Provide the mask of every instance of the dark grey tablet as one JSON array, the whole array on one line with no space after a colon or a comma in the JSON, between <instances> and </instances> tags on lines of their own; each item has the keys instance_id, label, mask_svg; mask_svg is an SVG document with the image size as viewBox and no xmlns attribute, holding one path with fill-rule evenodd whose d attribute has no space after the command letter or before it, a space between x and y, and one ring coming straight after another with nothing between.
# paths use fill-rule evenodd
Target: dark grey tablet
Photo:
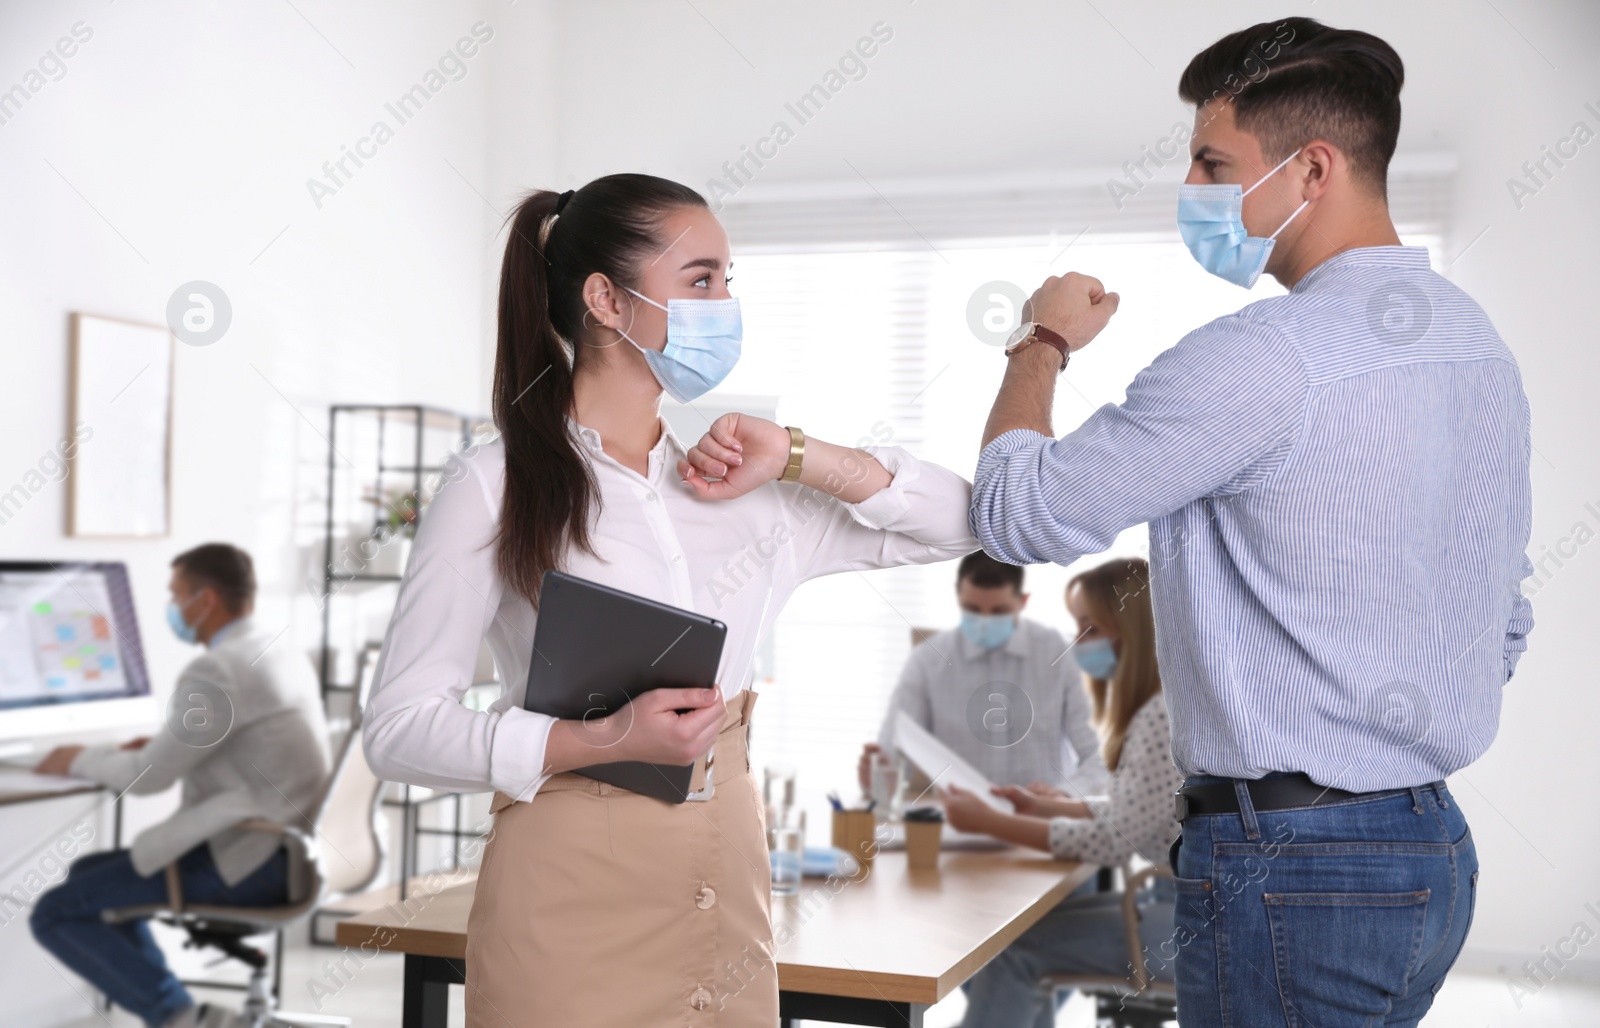
<instances>
[{"instance_id":1,"label":"dark grey tablet","mask_svg":"<svg viewBox=\"0 0 1600 1028\"><path fill-rule=\"evenodd\" d=\"M593 718L616 711L642 692L659 687L704 687L714 684L726 634L726 625L711 618L552 570L544 575L524 703L526 710L566 719ZM685 801L694 765L674 766L614 760L576 769L576 773L670 802Z\"/></svg>"}]
</instances>

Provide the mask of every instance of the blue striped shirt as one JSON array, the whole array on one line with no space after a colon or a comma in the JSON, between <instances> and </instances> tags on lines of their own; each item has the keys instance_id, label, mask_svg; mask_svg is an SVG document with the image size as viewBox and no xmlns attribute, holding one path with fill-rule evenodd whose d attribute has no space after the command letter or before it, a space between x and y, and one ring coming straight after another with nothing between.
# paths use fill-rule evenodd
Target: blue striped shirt
<instances>
[{"instance_id":1,"label":"blue striped shirt","mask_svg":"<svg viewBox=\"0 0 1600 1028\"><path fill-rule=\"evenodd\" d=\"M983 450L976 470L970 525L987 552L1008 563L1066 563L1107 548L1121 530L1148 521L1158 658L1172 716L1174 761L1181 772L1253 779L1273 771L1304 772L1320 784L1356 791L1412 786L1440 779L1480 757L1496 734L1501 696L1533 624L1520 584L1533 570L1526 556L1531 521L1528 407L1515 360L1478 304L1430 268L1426 250L1409 246L1346 250L1311 270L1287 295L1257 302L1188 334L1134 378L1121 405L1105 405L1059 441L1023 428L1003 433Z\"/></svg>"}]
</instances>

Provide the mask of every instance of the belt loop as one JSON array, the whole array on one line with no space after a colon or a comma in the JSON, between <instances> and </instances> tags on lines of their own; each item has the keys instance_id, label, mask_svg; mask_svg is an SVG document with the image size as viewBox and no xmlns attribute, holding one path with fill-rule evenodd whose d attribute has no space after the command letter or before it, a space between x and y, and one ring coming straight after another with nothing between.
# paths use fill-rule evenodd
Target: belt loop
<instances>
[{"instance_id":1,"label":"belt loop","mask_svg":"<svg viewBox=\"0 0 1600 1028\"><path fill-rule=\"evenodd\" d=\"M1444 780L1440 780L1429 784L1433 790L1437 801L1441 808L1445 809L1449 809L1450 805L1447 796Z\"/></svg>"},{"instance_id":2,"label":"belt loop","mask_svg":"<svg viewBox=\"0 0 1600 1028\"><path fill-rule=\"evenodd\" d=\"M1246 838L1250 840L1259 839L1261 833L1249 792L1247 780L1235 779L1233 783Z\"/></svg>"},{"instance_id":3,"label":"belt loop","mask_svg":"<svg viewBox=\"0 0 1600 1028\"><path fill-rule=\"evenodd\" d=\"M1424 814L1421 788L1417 786L1411 786L1409 789L1413 799L1413 813L1419 815Z\"/></svg>"}]
</instances>

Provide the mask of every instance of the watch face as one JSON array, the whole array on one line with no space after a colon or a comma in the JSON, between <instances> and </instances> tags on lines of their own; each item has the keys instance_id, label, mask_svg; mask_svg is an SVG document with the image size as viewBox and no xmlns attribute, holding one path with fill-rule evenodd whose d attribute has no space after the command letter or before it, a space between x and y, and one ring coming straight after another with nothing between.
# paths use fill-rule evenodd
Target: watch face
<instances>
[{"instance_id":1,"label":"watch face","mask_svg":"<svg viewBox=\"0 0 1600 1028\"><path fill-rule=\"evenodd\" d=\"M1011 334L1007 340L1005 349L1009 351L1014 349L1033 333L1036 326L1035 322L1022 322Z\"/></svg>"}]
</instances>

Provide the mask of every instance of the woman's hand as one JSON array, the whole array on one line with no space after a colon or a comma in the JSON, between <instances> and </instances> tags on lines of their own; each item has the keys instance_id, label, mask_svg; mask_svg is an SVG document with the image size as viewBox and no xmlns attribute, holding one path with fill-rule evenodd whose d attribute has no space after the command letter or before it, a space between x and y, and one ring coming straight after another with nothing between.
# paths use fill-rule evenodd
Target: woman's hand
<instances>
[{"instance_id":1,"label":"woman's hand","mask_svg":"<svg viewBox=\"0 0 1600 1028\"><path fill-rule=\"evenodd\" d=\"M592 764L629 760L676 766L692 764L709 750L721 727L724 709L720 687L702 688L659 688L644 692L614 713L558 721L552 728L546 744L546 772L553 774Z\"/></svg>"},{"instance_id":2,"label":"woman's hand","mask_svg":"<svg viewBox=\"0 0 1600 1028\"><path fill-rule=\"evenodd\" d=\"M680 475L703 499L731 499L781 477L788 463L791 441L789 430L768 420L738 413L721 415L677 467ZM889 485L893 476L866 450L844 447L807 436L798 484L823 491L846 503L859 503Z\"/></svg>"},{"instance_id":3,"label":"woman's hand","mask_svg":"<svg viewBox=\"0 0 1600 1028\"><path fill-rule=\"evenodd\" d=\"M996 811L977 794L953 785L936 787L936 792L943 805L946 821L953 829L964 832L987 833L991 831L991 817Z\"/></svg>"},{"instance_id":4,"label":"woman's hand","mask_svg":"<svg viewBox=\"0 0 1600 1028\"><path fill-rule=\"evenodd\" d=\"M1008 814L993 808L977 794L952 785L936 790L944 804L946 820L955 830L986 834L1006 842L1050 852L1049 823L1045 817L1026 815L1020 811Z\"/></svg>"},{"instance_id":5,"label":"woman's hand","mask_svg":"<svg viewBox=\"0 0 1600 1028\"><path fill-rule=\"evenodd\" d=\"M1008 800L1014 805L1016 813L1023 815L1047 817L1049 813L1044 809L1048 804L1049 796L1036 791L1032 787L1026 788L1013 785L991 786L991 794Z\"/></svg>"},{"instance_id":6,"label":"woman's hand","mask_svg":"<svg viewBox=\"0 0 1600 1028\"><path fill-rule=\"evenodd\" d=\"M1009 800L1016 806L1016 814L1044 818L1058 817L1087 818L1093 816L1087 804L1049 786L1036 782L1025 789L1014 785L996 786L990 787L993 794Z\"/></svg>"},{"instance_id":7,"label":"woman's hand","mask_svg":"<svg viewBox=\"0 0 1600 1028\"><path fill-rule=\"evenodd\" d=\"M731 499L780 477L789 460L790 434L786 429L770 421L741 413L727 413L716 419L709 430L678 465L679 474L702 499Z\"/></svg>"}]
</instances>

